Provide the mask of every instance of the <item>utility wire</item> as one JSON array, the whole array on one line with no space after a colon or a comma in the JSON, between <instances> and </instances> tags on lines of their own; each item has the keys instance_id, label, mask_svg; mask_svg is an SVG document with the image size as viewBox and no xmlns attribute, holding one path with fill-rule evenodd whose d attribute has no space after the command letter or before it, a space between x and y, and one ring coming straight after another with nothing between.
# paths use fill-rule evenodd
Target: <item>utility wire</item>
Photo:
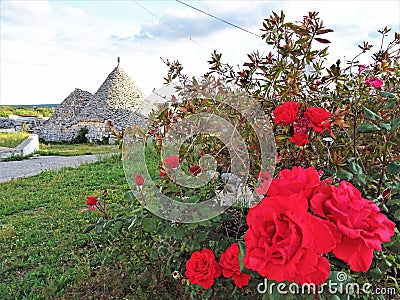
<instances>
[{"instance_id":1,"label":"utility wire","mask_svg":"<svg viewBox=\"0 0 400 300\"><path fill-rule=\"evenodd\" d=\"M163 19L159 17L154 13L139 3L138 1L132 0L134 3L162 22L174 31L178 33L180 35L186 38L195 43L204 49L206 48L194 40L188 35L177 28Z\"/></svg>"},{"instance_id":2,"label":"utility wire","mask_svg":"<svg viewBox=\"0 0 400 300\"><path fill-rule=\"evenodd\" d=\"M211 14L201 10L186 3L182 1L178 0L176 0L177 2L182 4L186 6L204 14L220 21L236 28L258 37L262 37L261 36L246 29L229 22L215 16Z\"/></svg>"}]
</instances>

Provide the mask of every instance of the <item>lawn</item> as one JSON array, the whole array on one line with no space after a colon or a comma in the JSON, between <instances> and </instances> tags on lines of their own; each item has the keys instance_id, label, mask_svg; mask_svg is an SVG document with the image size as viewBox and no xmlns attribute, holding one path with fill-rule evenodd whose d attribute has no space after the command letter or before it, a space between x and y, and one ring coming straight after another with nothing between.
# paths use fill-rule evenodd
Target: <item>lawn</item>
<instances>
[{"instance_id":1,"label":"lawn","mask_svg":"<svg viewBox=\"0 0 400 300\"><path fill-rule=\"evenodd\" d=\"M118 145L103 145L91 143L83 144L52 144L48 143L46 144L41 143L39 150L35 152L43 156L48 155L75 156L80 155L96 154L115 153L119 153Z\"/></svg>"},{"instance_id":2,"label":"lawn","mask_svg":"<svg viewBox=\"0 0 400 300\"><path fill-rule=\"evenodd\" d=\"M48 171L33 177L0 184L0 299L78 299L85 298L100 299L102 294L115 295L119 292L127 294L121 287L127 282L129 277L122 278L119 274L129 274L129 265L122 265L109 259L113 246L120 239L111 234L97 235L93 233L83 234L83 230L88 224L97 220L99 216L98 212L90 211L85 204L87 197L91 195L101 196L104 189L108 188L109 210L110 214L126 211L130 204L123 197L128 188L119 156L115 156L93 164L83 165L76 169L66 168L59 171ZM119 280L113 284L111 293L104 293L104 284L99 284L99 280L106 280L107 275Z\"/></svg>"},{"instance_id":3,"label":"lawn","mask_svg":"<svg viewBox=\"0 0 400 300\"><path fill-rule=\"evenodd\" d=\"M4 147L13 148L17 146L29 136L31 134L24 132L0 132L0 147Z\"/></svg>"}]
</instances>

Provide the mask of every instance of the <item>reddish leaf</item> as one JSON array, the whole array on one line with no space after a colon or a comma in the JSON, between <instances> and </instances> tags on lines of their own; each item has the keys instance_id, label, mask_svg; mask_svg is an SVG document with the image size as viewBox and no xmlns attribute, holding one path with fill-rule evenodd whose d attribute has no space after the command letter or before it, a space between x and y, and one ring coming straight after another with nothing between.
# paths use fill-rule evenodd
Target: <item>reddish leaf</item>
<instances>
[{"instance_id":1,"label":"reddish leaf","mask_svg":"<svg viewBox=\"0 0 400 300\"><path fill-rule=\"evenodd\" d=\"M329 40L321 38L315 38L315 40L321 43L328 44L326 43L331 43Z\"/></svg>"},{"instance_id":2,"label":"reddish leaf","mask_svg":"<svg viewBox=\"0 0 400 300\"><path fill-rule=\"evenodd\" d=\"M334 32L334 30L330 29L321 29L317 31L317 35L323 34L331 32Z\"/></svg>"}]
</instances>

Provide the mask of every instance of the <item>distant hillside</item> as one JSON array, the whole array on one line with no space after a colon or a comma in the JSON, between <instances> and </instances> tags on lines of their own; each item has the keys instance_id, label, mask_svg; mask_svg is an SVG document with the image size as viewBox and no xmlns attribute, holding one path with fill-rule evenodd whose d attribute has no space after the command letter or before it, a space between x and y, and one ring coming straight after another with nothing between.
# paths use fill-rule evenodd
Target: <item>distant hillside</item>
<instances>
[{"instance_id":1,"label":"distant hillside","mask_svg":"<svg viewBox=\"0 0 400 300\"><path fill-rule=\"evenodd\" d=\"M22 116L42 115L44 117L50 117L53 113L55 109L60 104L45 104L39 105L41 104L37 105L1 105L0 108L0 117L7 117L11 114Z\"/></svg>"}]
</instances>

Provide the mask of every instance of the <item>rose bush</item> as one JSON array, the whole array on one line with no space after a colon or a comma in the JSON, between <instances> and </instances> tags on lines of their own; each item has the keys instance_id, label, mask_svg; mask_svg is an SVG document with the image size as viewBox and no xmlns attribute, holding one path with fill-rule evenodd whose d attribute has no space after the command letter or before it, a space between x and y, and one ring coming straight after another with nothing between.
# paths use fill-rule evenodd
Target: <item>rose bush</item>
<instances>
[{"instance_id":1,"label":"rose bush","mask_svg":"<svg viewBox=\"0 0 400 300\"><path fill-rule=\"evenodd\" d=\"M179 90L179 101L171 101L150 117L150 129L145 129L147 145L146 152L159 154L169 130L179 121L193 114L206 112L219 115L230 122L241 134L250 152L248 187L262 197L260 203L250 208L234 206L213 219L193 224L179 224L161 219L147 212L131 193L127 193L126 200L133 213L99 221L90 228L105 230L122 223L120 230L123 238L134 238L131 264L139 274L133 284L135 291L144 298L157 297L180 299L260 299L265 297L291 299L338 299L383 299L383 295L368 294L317 292L329 280L339 284L336 272L344 272L350 282L371 284L374 288L392 287L400 294L397 281L400 257L399 223L400 219L400 141L398 133L400 125L399 94L400 90L399 53L400 35L396 32L392 41L380 45L371 62L364 56L373 46L365 42L359 45L360 54L344 66L340 60L326 68L328 48L314 47L315 43L329 44L330 40L320 37L332 31L325 28L317 13L309 12L300 23L287 22L283 13L274 13L262 23L262 37L269 48L265 55L255 52L248 55L248 60L238 70L222 61L222 55L214 51L210 61L210 71L200 79L189 79L183 72L181 63L165 61L168 67L167 81L178 80L185 88ZM208 133L186 139L176 156L156 160L149 167L152 179L162 193L176 200L188 199L194 203L208 200L224 187L220 174L230 171L230 157L221 141ZM212 98L194 96L206 90L206 82L231 82L255 98L263 113L269 117L277 146L276 175L261 169L262 143L247 120L229 105L218 103ZM218 172L203 188L191 189L175 184L171 177L178 166L191 176L202 176L198 160L205 154L214 155ZM294 295L286 289L287 295L280 295L275 288L272 295L259 295L257 287L266 278L273 283L308 283L316 285L313 294ZM391 29L385 28L378 31L385 40ZM144 193L149 182L139 180ZM249 103L234 102L237 107L246 107Z\"/></svg>"}]
</instances>

